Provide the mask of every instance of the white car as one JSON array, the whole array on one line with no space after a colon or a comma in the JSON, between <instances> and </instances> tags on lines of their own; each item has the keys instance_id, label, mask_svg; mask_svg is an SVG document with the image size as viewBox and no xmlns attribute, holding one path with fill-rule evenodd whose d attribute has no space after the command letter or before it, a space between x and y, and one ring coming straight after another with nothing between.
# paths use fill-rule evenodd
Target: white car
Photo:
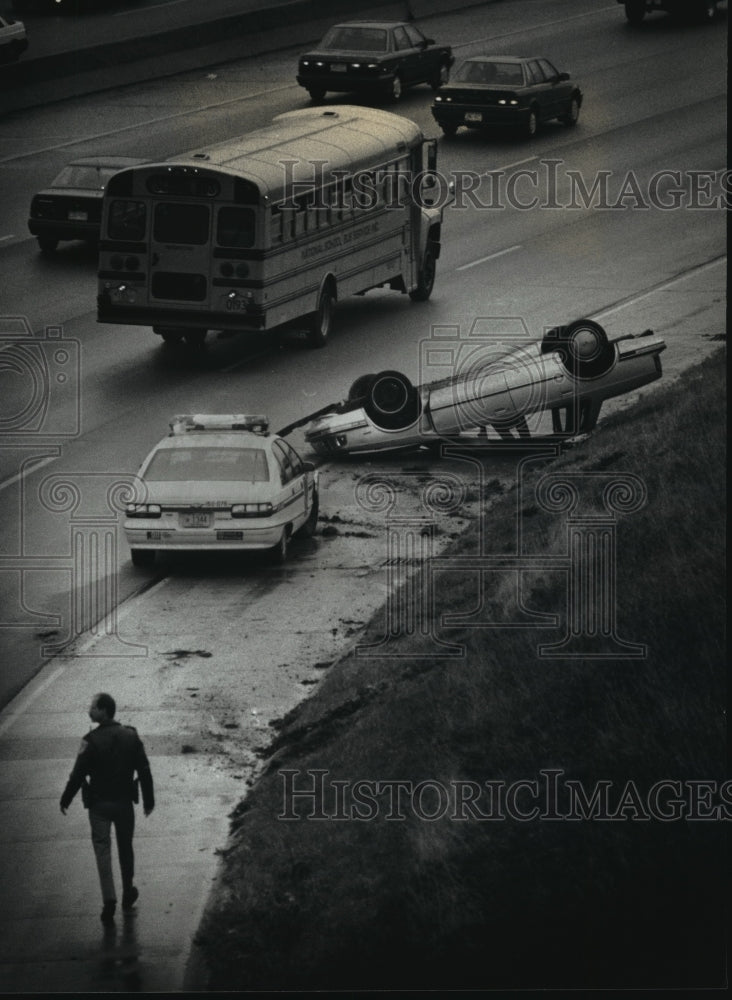
<instances>
[{"instance_id":1,"label":"white car","mask_svg":"<svg viewBox=\"0 0 732 1000\"><path fill-rule=\"evenodd\" d=\"M6 14L0 14L0 62L16 61L28 47L29 43L25 27L22 21L13 18Z\"/></svg>"},{"instance_id":2,"label":"white car","mask_svg":"<svg viewBox=\"0 0 732 1000\"><path fill-rule=\"evenodd\" d=\"M285 562L290 538L297 533L310 537L315 531L319 510L318 473L311 463L304 462L288 442L269 432L267 417L254 414L183 414L171 419L170 434L156 445L140 467L137 495L126 507L125 530L134 566L152 566L157 551L186 550L269 550L274 562Z\"/></svg>"},{"instance_id":3,"label":"white car","mask_svg":"<svg viewBox=\"0 0 732 1000\"><path fill-rule=\"evenodd\" d=\"M488 430L497 440L510 443L533 436L528 417L533 417L535 426L541 414L550 412L554 437L561 439L589 433L596 424L603 402L661 378L660 355L666 344L649 330L637 336L627 335L610 341L602 327L588 318L549 330L541 342L529 344L497 357L489 352L468 355L466 363L451 376L415 387L406 376L395 370L360 376L353 384L345 401L328 406L280 431L281 435L306 422L305 440L321 455L335 456L433 446L479 428L489 442Z\"/></svg>"}]
</instances>

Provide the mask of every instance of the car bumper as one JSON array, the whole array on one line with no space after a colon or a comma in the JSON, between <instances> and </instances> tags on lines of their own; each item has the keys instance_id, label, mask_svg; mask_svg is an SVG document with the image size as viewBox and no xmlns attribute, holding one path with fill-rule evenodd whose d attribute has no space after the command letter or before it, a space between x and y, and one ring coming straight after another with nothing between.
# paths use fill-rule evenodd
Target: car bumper
<instances>
[{"instance_id":1,"label":"car bumper","mask_svg":"<svg viewBox=\"0 0 732 1000\"><path fill-rule=\"evenodd\" d=\"M521 124L525 121L528 113L528 107L477 107L468 105L452 104L432 105L432 114L439 125L448 125L472 127L495 126L511 126Z\"/></svg>"},{"instance_id":2,"label":"car bumper","mask_svg":"<svg viewBox=\"0 0 732 1000\"><path fill-rule=\"evenodd\" d=\"M72 222L56 220L29 219L28 226L31 235L38 237L47 237L62 240L79 240L94 241L98 240L100 232L100 222L88 223Z\"/></svg>"},{"instance_id":3,"label":"car bumper","mask_svg":"<svg viewBox=\"0 0 732 1000\"><path fill-rule=\"evenodd\" d=\"M142 550L169 551L245 550L262 550L271 548L279 542L284 527L283 523L264 526L252 526L243 519L237 523L221 525L206 529L182 529L171 526L154 526L152 521L132 522L125 522L125 534L130 548Z\"/></svg>"},{"instance_id":4,"label":"car bumper","mask_svg":"<svg viewBox=\"0 0 732 1000\"><path fill-rule=\"evenodd\" d=\"M346 73L340 74L332 73L313 75L298 74L296 78L299 85L309 90L323 90L328 92L381 91L389 88L394 78L394 72L381 72L365 74Z\"/></svg>"}]
</instances>

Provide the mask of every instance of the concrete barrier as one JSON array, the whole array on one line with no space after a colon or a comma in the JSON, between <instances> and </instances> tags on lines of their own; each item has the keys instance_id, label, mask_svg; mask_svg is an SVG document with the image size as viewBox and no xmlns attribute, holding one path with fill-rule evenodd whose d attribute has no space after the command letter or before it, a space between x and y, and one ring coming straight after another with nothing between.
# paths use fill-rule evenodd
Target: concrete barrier
<instances>
[{"instance_id":1,"label":"concrete barrier","mask_svg":"<svg viewBox=\"0 0 732 1000\"><path fill-rule=\"evenodd\" d=\"M417 20L451 11L486 4L464 0L372 0L367 4L362 0L287 0L283 3L263 5L231 15L199 14L199 20L163 30L111 40L116 25L110 24L109 40L84 47L55 51L39 57L33 55L32 37L30 50L18 63L0 67L0 113L46 103L51 100L89 93L115 86L159 77L292 46L296 36L303 48L320 38L330 24L351 17L398 19L412 17Z\"/></svg>"}]
</instances>

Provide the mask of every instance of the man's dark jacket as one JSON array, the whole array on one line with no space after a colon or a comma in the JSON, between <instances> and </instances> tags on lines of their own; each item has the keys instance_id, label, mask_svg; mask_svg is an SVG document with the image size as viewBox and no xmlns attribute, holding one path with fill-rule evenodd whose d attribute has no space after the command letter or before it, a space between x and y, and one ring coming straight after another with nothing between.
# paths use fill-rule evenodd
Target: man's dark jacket
<instances>
[{"instance_id":1,"label":"man's dark jacket","mask_svg":"<svg viewBox=\"0 0 732 1000\"><path fill-rule=\"evenodd\" d=\"M85 787L84 804L89 806L101 801L136 801L135 773L138 777L145 811L150 811L154 806L153 781L148 760L141 740L133 727L125 726L114 720L99 723L98 727L84 736L81 748L60 801L61 808L66 809L80 788ZM89 776L89 785L85 786L85 778Z\"/></svg>"}]
</instances>

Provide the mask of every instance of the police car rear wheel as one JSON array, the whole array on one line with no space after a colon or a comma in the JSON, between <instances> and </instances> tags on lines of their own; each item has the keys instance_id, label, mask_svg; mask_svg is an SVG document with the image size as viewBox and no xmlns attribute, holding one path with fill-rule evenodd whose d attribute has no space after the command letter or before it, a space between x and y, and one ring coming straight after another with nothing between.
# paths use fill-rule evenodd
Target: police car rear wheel
<instances>
[{"instance_id":1,"label":"police car rear wheel","mask_svg":"<svg viewBox=\"0 0 732 1000\"><path fill-rule=\"evenodd\" d=\"M155 550L141 549L133 549L131 551L131 561L135 567L144 568L149 568L153 566L155 559Z\"/></svg>"},{"instance_id":2,"label":"police car rear wheel","mask_svg":"<svg viewBox=\"0 0 732 1000\"><path fill-rule=\"evenodd\" d=\"M289 537L289 533L288 528L284 528L279 541L270 551L270 558L272 563L276 565L281 565L285 563L288 555Z\"/></svg>"},{"instance_id":3,"label":"police car rear wheel","mask_svg":"<svg viewBox=\"0 0 732 1000\"><path fill-rule=\"evenodd\" d=\"M313 536L316 529L319 512L319 499L318 492L315 490L311 508L308 517L301 527L298 532L302 537L309 538Z\"/></svg>"}]
</instances>

